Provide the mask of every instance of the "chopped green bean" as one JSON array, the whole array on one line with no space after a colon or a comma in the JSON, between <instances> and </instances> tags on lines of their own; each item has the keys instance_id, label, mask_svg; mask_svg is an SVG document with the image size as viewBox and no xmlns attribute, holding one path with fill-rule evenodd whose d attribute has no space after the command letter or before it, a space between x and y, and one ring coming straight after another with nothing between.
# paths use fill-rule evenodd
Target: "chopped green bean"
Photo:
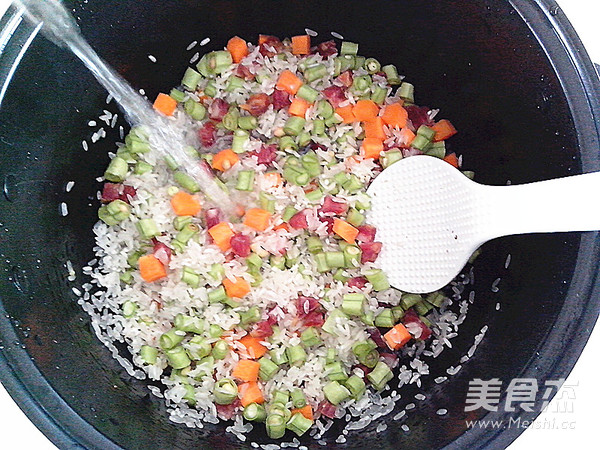
<instances>
[{"instance_id":1,"label":"chopped green bean","mask_svg":"<svg viewBox=\"0 0 600 450\"><path fill-rule=\"evenodd\" d=\"M295 345L286 349L287 356L289 364L295 366L299 366L303 364L307 357L306 351L304 349L301 345Z\"/></svg>"},{"instance_id":2,"label":"chopped green bean","mask_svg":"<svg viewBox=\"0 0 600 450\"><path fill-rule=\"evenodd\" d=\"M116 199L109 203L106 207L107 212L117 221L120 222L126 219L130 216L131 210L130 205L120 199Z\"/></svg>"},{"instance_id":3,"label":"chopped green bean","mask_svg":"<svg viewBox=\"0 0 600 450\"><path fill-rule=\"evenodd\" d=\"M313 122L313 135L316 136L321 136L325 135L325 124L323 120L321 119L315 119Z\"/></svg>"},{"instance_id":4,"label":"chopped green bean","mask_svg":"<svg viewBox=\"0 0 600 450\"><path fill-rule=\"evenodd\" d=\"M393 378L393 374L391 370L388 365L381 361L379 361L374 368L367 376L368 379L376 390L382 390L388 382Z\"/></svg>"},{"instance_id":5,"label":"chopped green bean","mask_svg":"<svg viewBox=\"0 0 600 450\"><path fill-rule=\"evenodd\" d=\"M307 405L307 401L305 396L303 392L300 388L296 388L292 390L290 394L292 402L294 408L302 408Z\"/></svg>"},{"instance_id":6,"label":"chopped green bean","mask_svg":"<svg viewBox=\"0 0 600 450\"><path fill-rule=\"evenodd\" d=\"M269 356L271 357L271 361L278 365L278 366L284 364L288 362L287 354L285 350L285 348L276 348L278 349L273 349L269 351Z\"/></svg>"},{"instance_id":7,"label":"chopped green bean","mask_svg":"<svg viewBox=\"0 0 600 450\"><path fill-rule=\"evenodd\" d=\"M174 88L170 90L169 96L179 103L184 101L186 97L185 93L180 90Z\"/></svg>"},{"instance_id":8,"label":"chopped green bean","mask_svg":"<svg viewBox=\"0 0 600 450\"><path fill-rule=\"evenodd\" d=\"M345 260L343 252L335 251L328 252L324 252L325 258L326 263L328 268L341 268L345 267Z\"/></svg>"},{"instance_id":9,"label":"chopped green bean","mask_svg":"<svg viewBox=\"0 0 600 450\"><path fill-rule=\"evenodd\" d=\"M126 177L128 170L128 165L126 161L122 158L116 155L111 161L108 166L104 174L104 178L112 182L118 183L123 181Z\"/></svg>"},{"instance_id":10,"label":"chopped green bean","mask_svg":"<svg viewBox=\"0 0 600 450\"><path fill-rule=\"evenodd\" d=\"M260 365L259 372L259 376L262 381L265 382L271 379L279 370L279 366L270 359L265 357L261 357L258 361Z\"/></svg>"},{"instance_id":11,"label":"chopped green bean","mask_svg":"<svg viewBox=\"0 0 600 450\"><path fill-rule=\"evenodd\" d=\"M297 412L291 418L287 423L286 426L290 431L294 432L297 436L301 436L309 430L313 423L313 421L305 417L301 413Z\"/></svg>"},{"instance_id":12,"label":"chopped green bean","mask_svg":"<svg viewBox=\"0 0 600 450\"><path fill-rule=\"evenodd\" d=\"M304 72L304 77L307 82L312 82L325 77L327 74L327 67L323 64L318 64L308 68Z\"/></svg>"},{"instance_id":13,"label":"chopped green bean","mask_svg":"<svg viewBox=\"0 0 600 450\"><path fill-rule=\"evenodd\" d=\"M364 294L358 293L343 294L343 300L341 308L343 312L349 315L358 316L362 315L366 299Z\"/></svg>"},{"instance_id":14,"label":"chopped green bean","mask_svg":"<svg viewBox=\"0 0 600 450\"><path fill-rule=\"evenodd\" d=\"M236 383L232 379L224 378L219 380L215 383L213 391L215 402L220 405L226 405L230 404L237 398L238 394L238 388Z\"/></svg>"},{"instance_id":15,"label":"chopped green bean","mask_svg":"<svg viewBox=\"0 0 600 450\"><path fill-rule=\"evenodd\" d=\"M334 361L324 366L325 371L329 380L332 381L342 381L347 380L348 376L343 366L340 361Z\"/></svg>"},{"instance_id":16,"label":"chopped green bean","mask_svg":"<svg viewBox=\"0 0 600 450\"><path fill-rule=\"evenodd\" d=\"M182 85L187 88L191 91L195 91L198 85L198 84L202 77L200 73L195 70L191 68L187 68L184 74L183 78L181 82Z\"/></svg>"},{"instance_id":17,"label":"chopped green bean","mask_svg":"<svg viewBox=\"0 0 600 450\"><path fill-rule=\"evenodd\" d=\"M282 220L286 222L290 222L289 221L298 211L294 208L290 206L287 206L284 210L284 211L282 215Z\"/></svg>"},{"instance_id":18,"label":"chopped green bean","mask_svg":"<svg viewBox=\"0 0 600 450\"><path fill-rule=\"evenodd\" d=\"M134 169L134 173L137 175L142 175L144 174L152 171L153 167L151 164L147 163L144 161L138 161L135 166Z\"/></svg>"},{"instance_id":19,"label":"chopped green bean","mask_svg":"<svg viewBox=\"0 0 600 450\"><path fill-rule=\"evenodd\" d=\"M239 171L237 180L236 189L242 191L252 191L253 189L254 180L255 172L252 170L243 170Z\"/></svg>"},{"instance_id":20,"label":"chopped green bean","mask_svg":"<svg viewBox=\"0 0 600 450\"><path fill-rule=\"evenodd\" d=\"M226 293L225 289L222 285L208 292L208 297L209 303L216 303L223 302L229 298Z\"/></svg>"},{"instance_id":21,"label":"chopped green bean","mask_svg":"<svg viewBox=\"0 0 600 450\"><path fill-rule=\"evenodd\" d=\"M197 335L192 338L188 343L186 347L187 353L190 358L196 361L201 360L209 355L210 355L212 348L211 343L207 342L205 338Z\"/></svg>"},{"instance_id":22,"label":"chopped green bean","mask_svg":"<svg viewBox=\"0 0 600 450\"><path fill-rule=\"evenodd\" d=\"M240 324L244 327L250 324L258 322L260 320L261 316L260 310L257 306L253 306L246 311L240 312Z\"/></svg>"},{"instance_id":23,"label":"chopped green bean","mask_svg":"<svg viewBox=\"0 0 600 450\"><path fill-rule=\"evenodd\" d=\"M365 71L366 69L369 74L374 74L380 71L381 67L381 64L374 58L367 58L365 61L364 65Z\"/></svg>"},{"instance_id":24,"label":"chopped green bean","mask_svg":"<svg viewBox=\"0 0 600 450\"><path fill-rule=\"evenodd\" d=\"M403 294L401 298L400 304L405 311L409 309L422 300L421 296L417 294Z\"/></svg>"},{"instance_id":25,"label":"chopped green bean","mask_svg":"<svg viewBox=\"0 0 600 450\"><path fill-rule=\"evenodd\" d=\"M165 353L169 364L172 368L177 369L181 369L190 365L191 361L186 352L184 348L180 346L176 346L176 347L166 350Z\"/></svg>"},{"instance_id":26,"label":"chopped green bean","mask_svg":"<svg viewBox=\"0 0 600 450\"><path fill-rule=\"evenodd\" d=\"M158 350L157 348L146 345L142 345L141 349L140 350L140 356L144 363L147 364L152 365L156 363L157 362Z\"/></svg>"},{"instance_id":27,"label":"chopped green bean","mask_svg":"<svg viewBox=\"0 0 600 450\"><path fill-rule=\"evenodd\" d=\"M306 121L304 118L296 116L290 116L284 125L283 130L287 135L298 136L302 131L304 127Z\"/></svg>"},{"instance_id":28,"label":"chopped green bean","mask_svg":"<svg viewBox=\"0 0 600 450\"><path fill-rule=\"evenodd\" d=\"M340 54L341 55L357 55L358 51L358 44L352 42L344 41L341 43Z\"/></svg>"},{"instance_id":29,"label":"chopped green bean","mask_svg":"<svg viewBox=\"0 0 600 450\"><path fill-rule=\"evenodd\" d=\"M403 158L402 152L399 150L391 150L384 152L384 154L380 159L381 162L384 169L399 161Z\"/></svg>"},{"instance_id":30,"label":"chopped green bean","mask_svg":"<svg viewBox=\"0 0 600 450\"><path fill-rule=\"evenodd\" d=\"M372 269L364 272L364 274L368 281L372 284L375 291L380 291L391 288L386 275L381 269Z\"/></svg>"},{"instance_id":31,"label":"chopped green bean","mask_svg":"<svg viewBox=\"0 0 600 450\"><path fill-rule=\"evenodd\" d=\"M263 405L256 403L251 403L244 408L243 412L243 416L246 420L251 421L261 422L265 421L267 415L265 407Z\"/></svg>"},{"instance_id":32,"label":"chopped green bean","mask_svg":"<svg viewBox=\"0 0 600 450\"><path fill-rule=\"evenodd\" d=\"M230 349L229 344L224 340L220 339L213 344L212 353L213 358L216 360L221 360L225 358L229 353Z\"/></svg>"},{"instance_id":33,"label":"chopped green bean","mask_svg":"<svg viewBox=\"0 0 600 450\"><path fill-rule=\"evenodd\" d=\"M398 90L398 96L406 101L406 102L410 103L414 103L414 86L411 84L407 82L402 82Z\"/></svg>"},{"instance_id":34,"label":"chopped green bean","mask_svg":"<svg viewBox=\"0 0 600 450\"><path fill-rule=\"evenodd\" d=\"M229 77L226 88L224 89L228 92L232 92L236 90L240 90L244 88L244 84L245 80L242 78L233 75Z\"/></svg>"},{"instance_id":35,"label":"chopped green bean","mask_svg":"<svg viewBox=\"0 0 600 450\"><path fill-rule=\"evenodd\" d=\"M148 240L161 234L154 220L152 219L141 219L136 223L136 227L141 235Z\"/></svg>"},{"instance_id":36,"label":"chopped green bean","mask_svg":"<svg viewBox=\"0 0 600 450\"><path fill-rule=\"evenodd\" d=\"M177 330L199 334L203 333L205 328L204 320L198 317L191 316L180 313L175 317L174 322L174 326Z\"/></svg>"},{"instance_id":37,"label":"chopped green bean","mask_svg":"<svg viewBox=\"0 0 600 450\"><path fill-rule=\"evenodd\" d=\"M318 330L314 327L307 327L301 334L301 339L303 344L308 347L317 345L321 343L321 339L320 339Z\"/></svg>"},{"instance_id":38,"label":"chopped green bean","mask_svg":"<svg viewBox=\"0 0 600 450\"><path fill-rule=\"evenodd\" d=\"M266 419L266 427L267 435L272 439L278 439L284 436L286 428L285 419L284 417L278 414L269 414Z\"/></svg>"},{"instance_id":39,"label":"chopped green bean","mask_svg":"<svg viewBox=\"0 0 600 450\"><path fill-rule=\"evenodd\" d=\"M296 95L310 103L314 103L318 97L319 93L317 90L305 84L303 84L298 90Z\"/></svg>"},{"instance_id":40,"label":"chopped green bean","mask_svg":"<svg viewBox=\"0 0 600 450\"><path fill-rule=\"evenodd\" d=\"M313 253L318 253L322 251L323 249L323 244L320 238L319 238L315 236L309 236L306 241L307 247L309 252L315 254Z\"/></svg>"},{"instance_id":41,"label":"chopped green bean","mask_svg":"<svg viewBox=\"0 0 600 450\"><path fill-rule=\"evenodd\" d=\"M386 308L377 315L374 322L377 327L391 328L396 324L394 319L392 309Z\"/></svg>"},{"instance_id":42,"label":"chopped green bean","mask_svg":"<svg viewBox=\"0 0 600 450\"><path fill-rule=\"evenodd\" d=\"M252 116L242 116L238 118L238 127L244 130L251 130L255 129L258 125L258 122L256 117Z\"/></svg>"},{"instance_id":43,"label":"chopped green bean","mask_svg":"<svg viewBox=\"0 0 600 450\"><path fill-rule=\"evenodd\" d=\"M175 171L173 174L174 179L178 185L187 190L193 193L199 192L201 190L199 185L192 177L185 173L181 171Z\"/></svg>"},{"instance_id":44,"label":"chopped green bean","mask_svg":"<svg viewBox=\"0 0 600 450\"><path fill-rule=\"evenodd\" d=\"M381 68L382 70L386 75L387 80L388 84L393 85L398 85L401 83L401 79L398 74L397 69L394 65L390 64L386 65Z\"/></svg>"},{"instance_id":45,"label":"chopped green bean","mask_svg":"<svg viewBox=\"0 0 600 450\"><path fill-rule=\"evenodd\" d=\"M338 405L349 397L350 397L350 392L347 388L336 381L331 381L323 387L323 392L327 400L334 405Z\"/></svg>"},{"instance_id":46,"label":"chopped green bean","mask_svg":"<svg viewBox=\"0 0 600 450\"><path fill-rule=\"evenodd\" d=\"M195 120L199 121L203 120L206 115L206 110L205 106L200 103L195 101L192 99L187 99L184 104L184 108L186 113Z\"/></svg>"},{"instance_id":47,"label":"chopped green bean","mask_svg":"<svg viewBox=\"0 0 600 450\"><path fill-rule=\"evenodd\" d=\"M239 129L236 129L233 134L232 147L231 147L234 152L239 154L245 152L244 147L246 143L249 139L249 135L248 131L243 130Z\"/></svg>"},{"instance_id":48,"label":"chopped green bean","mask_svg":"<svg viewBox=\"0 0 600 450\"><path fill-rule=\"evenodd\" d=\"M183 267L181 281L182 281L187 284L191 287L193 288L197 288L199 286L200 282L200 275L189 267Z\"/></svg>"}]
</instances>

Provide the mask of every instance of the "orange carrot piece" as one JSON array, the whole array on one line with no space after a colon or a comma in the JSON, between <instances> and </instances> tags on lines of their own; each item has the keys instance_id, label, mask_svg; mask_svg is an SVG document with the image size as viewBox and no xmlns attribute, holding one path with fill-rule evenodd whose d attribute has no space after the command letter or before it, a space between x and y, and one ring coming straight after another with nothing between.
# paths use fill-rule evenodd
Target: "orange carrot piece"
<instances>
[{"instance_id":1,"label":"orange carrot piece","mask_svg":"<svg viewBox=\"0 0 600 450\"><path fill-rule=\"evenodd\" d=\"M384 148L383 143L381 139L373 138L365 138L362 143L361 148L361 155L365 158L379 159L380 155Z\"/></svg>"},{"instance_id":2,"label":"orange carrot piece","mask_svg":"<svg viewBox=\"0 0 600 450\"><path fill-rule=\"evenodd\" d=\"M250 360L240 360L234 368L232 372L233 377L245 382L256 382L258 378L258 375L260 367L260 363Z\"/></svg>"},{"instance_id":3,"label":"orange carrot piece","mask_svg":"<svg viewBox=\"0 0 600 450\"><path fill-rule=\"evenodd\" d=\"M146 255L140 257L138 261L138 265L142 278L147 282L153 282L163 278L167 276L165 267L160 260L153 255Z\"/></svg>"},{"instance_id":4,"label":"orange carrot piece","mask_svg":"<svg viewBox=\"0 0 600 450\"><path fill-rule=\"evenodd\" d=\"M359 230L347 222L341 219L335 218L333 226L333 232L342 238L347 242L354 245L356 237L359 233Z\"/></svg>"},{"instance_id":5,"label":"orange carrot piece","mask_svg":"<svg viewBox=\"0 0 600 450\"><path fill-rule=\"evenodd\" d=\"M266 347L260 343L260 339L254 337L250 335L247 335L242 338L239 341L246 349L245 355L252 359L257 359L263 356L267 351Z\"/></svg>"},{"instance_id":6,"label":"orange carrot piece","mask_svg":"<svg viewBox=\"0 0 600 450\"><path fill-rule=\"evenodd\" d=\"M273 227L273 230L278 230L283 229L287 231L289 231L289 227L287 223L282 223Z\"/></svg>"},{"instance_id":7,"label":"orange carrot piece","mask_svg":"<svg viewBox=\"0 0 600 450\"><path fill-rule=\"evenodd\" d=\"M456 129L448 119L442 119L432 126L432 128L436 133L433 139L434 142L438 142L447 139L457 133Z\"/></svg>"},{"instance_id":8,"label":"orange carrot piece","mask_svg":"<svg viewBox=\"0 0 600 450\"><path fill-rule=\"evenodd\" d=\"M241 401L241 406L245 407L252 403L256 403L261 404L265 401L264 397L257 382L255 381L250 381L242 384L238 386L238 389Z\"/></svg>"},{"instance_id":9,"label":"orange carrot piece","mask_svg":"<svg viewBox=\"0 0 600 450\"><path fill-rule=\"evenodd\" d=\"M305 55L310 53L311 40L309 35L299 35L292 37L292 54L297 55Z\"/></svg>"},{"instance_id":10,"label":"orange carrot piece","mask_svg":"<svg viewBox=\"0 0 600 450\"><path fill-rule=\"evenodd\" d=\"M314 420L312 407L309 403L304 406L305 407L292 409L291 412L292 416L296 413L300 413L306 418L310 420Z\"/></svg>"},{"instance_id":11,"label":"orange carrot piece","mask_svg":"<svg viewBox=\"0 0 600 450\"><path fill-rule=\"evenodd\" d=\"M234 165L239 162L239 156L231 149L224 149L213 156L212 163L212 167L218 170L223 172L229 169Z\"/></svg>"},{"instance_id":12,"label":"orange carrot piece","mask_svg":"<svg viewBox=\"0 0 600 450\"><path fill-rule=\"evenodd\" d=\"M365 133L366 138L374 138L383 140L387 138L384 128L384 123L382 117L377 117L372 121L368 122L364 122L363 126Z\"/></svg>"},{"instance_id":13,"label":"orange carrot piece","mask_svg":"<svg viewBox=\"0 0 600 450\"><path fill-rule=\"evenodd\" d=\"M401 129L400 136L402 142L406 147L410 146L410 145L416 136L414 132L408 128L406 127Z\"/></svg>"},{"instance_id":14,"label":"orange carrot piece","mask_svg":"<svg viewBox=\"0 0 600 450\"><path fill-rule=\"evenodd\" d=\"M357 121L368 122L374 120L377 116L379 111L379 107L376 103L371 100L360 100L353 106L352 111L354 116Z\"/></svg>"},{"instance_id":15,"label":"orange carrot piece","mask_svg":"<svg viewBox=\"0 0 600 450\"><path fill-rule=\"evenodd\" d=\"M396 325L383 335L384 338L388 346L393 350L397 350L399 349L412 339L412 336L403 324L400 323Z\"/></svg>"},{"instance_id":16,"label":"orange carrot piece","mask_svg":"<svg viewBox=\"0 0 600 450\"><path fill-rule=\"evenodd\" d=\"M351 123L356 121L356 119L353 113L353 107L352 105L348 105L343 107L339 107L335 109L335 113L339 115L342 119L343 123Z\"/></svg>"},{"instance_id":17,"label":"orange carrot piece","mask_svg":"<svg viewBox=\"0 0 600 450\"><path fill-rule=\"evenodd\" d=\"M195 216L200 212L202 208L200 202L193 196L183 191L179 191L172 197L170 201L173 209L176 215L181 216Z\"/></svg>"},{"instance_id":18,"label":"orange carrot piece","mask_svg":"<svg viewBox=\"0 0 600 450\"><path fill-rule=\"evenodd\" d=\"M402 128L406 127L408 117L408 113L402 105L398 103L393 103L385 106L382 116L381 116L384 122L391 127L395 127Z\"/></svg>"},{"instance_id":19,"label":"orange carrot piece","mask_svg":"<svg viewBox=\"0 0 600 450\"><path fill-rule=\"evenodd\" d=\"M450 153L443 158L443 160L450 164L454 167L457 168L459 167L459 163L458 158L455 153Z\"/></svg>"},{"instance_id":20,"label":"orange carrot piece","mask_svg":"<svg viewBox=\"0 0 600 450\"><path fill-rule=\"evenodd\" d=\"M243 222L245 225L250 227L258 231L264 231L268 227L271 216L270 212L260 208L253 208L246 211Z\"/></svg>"},{"instance_id":21,"label":"orange carrot piece","mask_svg":"<svg viewBox=\"0 0 600 450\"><path fill-rule=\"evenodd\" d=\"M233 62L238 63L246 56L247 56L249 52L248 47L246 41L241 38L237 36L233 36L228 42L227 46L227 50L231 53Z\"/></svg>"},{"instance_id":22,"label":"orange carrot piece","mask_svg":"<svg viewBox=\"0 0 600 450\"><path fill-rule=\"evenodd\" d=\"M231 248L230 240L235 234L228 222L221 222L208 229L208 233L212 238L214 242L221 250L221 251L225 252Z\"/></svg>"},{"instance_id":23,"label":"orange carrot piece","mask_svg":"<svg viewBox=\"0 0 600 450\"><path fill-rule=\"evenodd\" d=\"M167 94L159 93L153 105L154 109L158 111L167 116L172 116L175 110L177 105L177 101L168 95Z\"/></svg>"},{"instance_id":24,"label":"orange carrot piece","mask_svg":"<svg viewBox=\"0 0 600 450\"><path fill-rule=\"evenodd\" d=\"M222 283L228 296L232 298L242 298L250 292L250 286L246 280L240 277L236 277L236 281L232 282L229 278L224 278Z\"/></svg>"},{"instance_id":25,"label":"orange carrot piece","mask_svg":"<svg viewBox=\"0 0 600 450\"><path fill-rule=\"evenodd\" d=\"M309 102L299 97L294 97L288 109L289 116L290 115L296 116L300 117L305 118L306 112L310 106Z\"/></svg>"},{"instance_id":26,"label":"orange carrot piece","mask_svg":"<svg viewBox=\"0 0 600 450\"><path fill-rule=\"evenodd\" d=\"M291 95L295 95L303 84L300 78L299 78L293 73L289 70L284 70L279 77L276 86L277 89L285 91Z\"/></svg>"},{"instance_id":27,"label":"orange carrot piece","mask_svg":"<svg viewBox=\"0 0 600 450\"><path fill-rule=\"evenodd\" d=\"M274 37L270 35L267 35L259 34L258 43L258 45L260 45L267 42L269 39L270 38Z\"/></svg>"},{"instance_id":28,"label":"orange carrot piece","mask_svg":"<svg viewBox=\"0 0 600 450\"><path fill-rule=\"evenodd\" d=\"M264 183L263 185L262 185L264 189L269 189L278 187L282 185L283 181L282 176L277 172L268 172L263 175Z\"/></svg>"}]
</instances>

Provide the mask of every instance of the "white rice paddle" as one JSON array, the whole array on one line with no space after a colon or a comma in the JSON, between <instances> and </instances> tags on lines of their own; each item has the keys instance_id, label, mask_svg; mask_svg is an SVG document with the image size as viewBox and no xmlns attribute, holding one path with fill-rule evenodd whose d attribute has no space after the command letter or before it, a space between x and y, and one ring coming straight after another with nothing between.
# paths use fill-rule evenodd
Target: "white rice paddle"
<instances>
[{"instance_id":1,"label":"white rice paddle","mask_svg":"<svg viewBox=\"0 0 600 450\"><path fill-rule=\"evenodd\" d=\"M600 190L600 172L580 175L521 185L503 186L488 186L473 182L449 164L438 158L423 155L406 158L385 169L373 182L367 191L373 199L368 221L377 228L377 240L383 243L378 262L386 273L391 285L405 292L418 293L432 292L449 283L460 271L477 248L489 240L506 235L545 232L591 231L600 229L600 209L597 194Z\"/></svg>"}]
</instances>

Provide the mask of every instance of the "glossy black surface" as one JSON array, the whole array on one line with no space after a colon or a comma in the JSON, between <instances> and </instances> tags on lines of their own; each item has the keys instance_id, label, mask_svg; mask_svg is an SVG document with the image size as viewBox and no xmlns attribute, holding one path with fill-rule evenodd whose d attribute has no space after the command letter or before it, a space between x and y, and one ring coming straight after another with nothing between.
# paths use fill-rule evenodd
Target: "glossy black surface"
<instances>
[{"instance_id":1,"label":"glossy black surface","mask_svg":"<svg viewBox=\"0 0 600 450\"><path fill-rule=\"evenodd\" d=\"M327 40L333 30L360 44L360 53L396 65L416 87L417 103L437 108L461 130L449 145L464 156L464 168L475 171L479 182L490 184L523 183L598 169L597 103L589 95L598 89L598 80L589 74L589 62L582 54L569 61L570 45L580 45L560 14L554 19L534 2L513 2L530 23L531 29L508 2L472 0L435 2L417 0L390 2L339 2L123 1L90 0L74 9L82 30L97 52L137 88L144 88L150 99L178 84L188 60L198 49L184 50L191 41L212 38L204 50L218 49L234 34L255 42L259 33L287 36L303 33L305 26L320 32L317 40ZM106 93L74 57L38 36L22 58L0 108L0 178L5 184L5 196L0 199L0 296L5 315L0 318L5 379L37 422L61 448L76 442L87 448L106 448L112 444L126 448L231 448L246 447L217 425L194 430L170 422L160 400L150 396L143 382L128 377L93 334L87 319L70 288L82 282L81 269L93 256L91 228L96 219L98 182L119 132L110 129L108 137L83 152L81 144L95 130L86 125L106 108L116 112L116 106L105 104ZM565 376L580 353L598 314L597 279L598 244L596 233L514 236L486 244L475 268L475 301L452 347L430 365L432 375L421 388L428 398L408 414L409 435L387 416L387 431L376 434L373 426L348 436L347 448L504 447L521 432L513 428L502 432L466 431L465 419L480 418L485 411L466 414L463 409L469 379L499 377L507 385L512 377L536 377L539 383ZM474 357L450 380L437 386L432 379L458 364L485 323L490 328ZM65 260L72 261L79 275L76 283L66 281ZM563 23L561 44L549 20ZM396 411L401 409L416 391L408 389ZM59 202L68 203L69 216L59 216ZM508 271L503 268L508 253L513 258ZM500 276L499 293L489 287ZM65 193L65 184L75 180L73 191ZM487 418L506 418L505 413L490 413ZM435 415L439 408L449 409L446 417ZM266 438L257 431L251 437L261 442ZM154 65L146 55L153 54L159 61ZM334 448L336 433L327 439ZM536 413L519 413L525 420Z\"/></svg>"}]
</instances>

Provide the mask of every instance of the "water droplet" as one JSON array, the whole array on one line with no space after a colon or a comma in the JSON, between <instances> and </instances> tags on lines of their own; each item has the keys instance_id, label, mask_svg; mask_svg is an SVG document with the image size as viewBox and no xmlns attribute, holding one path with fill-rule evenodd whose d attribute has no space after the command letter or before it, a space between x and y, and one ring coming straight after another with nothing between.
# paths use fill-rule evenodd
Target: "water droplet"
<instances>
[{"instance_id":1,"label":"water droplet","mask_svg":"<svg viewBox=\"0 0 600 450\"><path fill-rule=\"evenodd\" d=\"M12 202L16 199L17 193L17 177L13 174L10 173L5 175L3 187L3 192L5 197L8 201Z\"/></svg>"},{"instance_id":2,"label":"water droplet","mask_svg":"<svg viewBox=\"0 0 600 450\"><path fill-rule=\"evenodd\" d=\"M25 271L18 266L12 266L10 273L10 278L17 290L22 293L27 293L30 287L30 284Z\"/></svg>"},{"instance_id":3,"label":"water droplet","mask_svg":"<svg viewBox=\"0 0 600 450\"><path fill-rule=\"evenodd\" d=\"M550 15L555 16L560 12L560 7L557 5L555 5L551 7L549 11Z\"/></svg>"}]
</instances>

